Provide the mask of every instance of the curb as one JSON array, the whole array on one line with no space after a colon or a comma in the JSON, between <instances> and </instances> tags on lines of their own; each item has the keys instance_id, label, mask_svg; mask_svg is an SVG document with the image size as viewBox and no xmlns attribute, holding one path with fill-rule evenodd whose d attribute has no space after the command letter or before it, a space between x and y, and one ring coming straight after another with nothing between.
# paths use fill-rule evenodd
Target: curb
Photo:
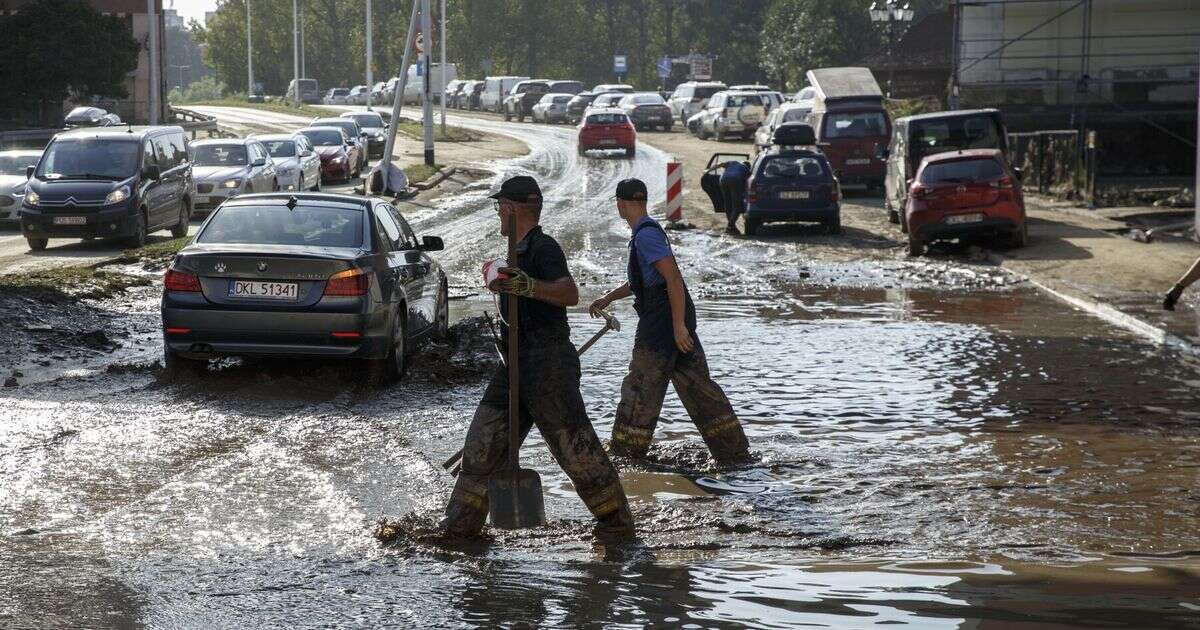
<instances>
[{"instance_id":1,"label":"curb","mask_svg":"<svg viewBox=\"0 0 1200 630\"><path fill-rule=\"evenodd\" d=\"M414 183L410 184L411 187L422 191L426 191L436 186L459 170L457 166L452 166L439 171L434 175L421 182Z\"/></svg>"}]
</instances>

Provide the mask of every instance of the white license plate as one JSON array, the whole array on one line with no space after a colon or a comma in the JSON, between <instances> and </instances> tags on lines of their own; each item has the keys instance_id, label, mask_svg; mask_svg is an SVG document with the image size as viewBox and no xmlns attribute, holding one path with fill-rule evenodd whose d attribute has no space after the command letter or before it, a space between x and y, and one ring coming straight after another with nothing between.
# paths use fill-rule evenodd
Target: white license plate
<instances>
[{"instance_id":1,"label":"white license plate","mask_svg":"<svg viewBox=\"0 0 1200 630\"><path fill-rule=\"evenodd\" d=\"M984 215L980 213L975 213L971 214L966 214L949 216L944 220L948 224L962 224L980 222L984 219Z\"/></svg>"},{"instance_id":2,"label":"white license plate","mask_svg":"<svg viewBox=\"0 0 1200 630\"><path fill-rule=\"evenodd\" d=\"M616 145L617 143L618 142L614 139L601 139L599 142L600 145Z\"/></svg>"},{"instance_id":3,"label":"white license plate","mask_svg":"<svg viewBox=\"0 0 1200 630\"><path fill-rule=\"evenodd\" d=\"M784 191L779 194L780 199L806 199L810 198L810 191Z\"/></svg>"},{"instance_id":4,"label":"white license plate","mask_svg":"<svg viewBox=\"0 0 1200 630\"><path fill-rule=\"evenodd\" d=\"M296 300L298 296L298 285L294 283L266 282L262 281L230 280L228 292L228 296L232 298L276 300Z\"/></svg>"},{"instance_id":5,"label":"white license plate","mask_svg":"<svg viewBox=\"0 0 1200 630\"><path fill-rule=\"evenodd\" d=\"M854 158L852 159L847 159L845 163L848 165L866 165L870 163L870 158Z\"/></svg>"},{"instance_id":6,"label":"white license plate","mask_svg":"<svg viewBox=\"0 0 1200 630\"><path fill-rule=\"evenodd\" d=\"M80 216L57 216L53 218L53 225L85 225L87 221L86 217Z\"/></svg>"}]
</instances>

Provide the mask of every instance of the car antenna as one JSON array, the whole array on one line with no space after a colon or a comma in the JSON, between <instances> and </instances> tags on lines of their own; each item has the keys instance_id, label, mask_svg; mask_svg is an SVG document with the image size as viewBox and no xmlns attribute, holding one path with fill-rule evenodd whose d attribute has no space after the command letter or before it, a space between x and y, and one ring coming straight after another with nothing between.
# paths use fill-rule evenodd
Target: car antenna
<instances>
[{"instance_id":1,"label":"car antenna","mask_svg":"<svg viewBox=\"0 0 1200 630\"><path fill-rule=\"evenodd\" d=\"M289 197L286 206L289 210L293 210L298 204L298 200L296 196L293 195Z\"/></svg>"}]
</instances>

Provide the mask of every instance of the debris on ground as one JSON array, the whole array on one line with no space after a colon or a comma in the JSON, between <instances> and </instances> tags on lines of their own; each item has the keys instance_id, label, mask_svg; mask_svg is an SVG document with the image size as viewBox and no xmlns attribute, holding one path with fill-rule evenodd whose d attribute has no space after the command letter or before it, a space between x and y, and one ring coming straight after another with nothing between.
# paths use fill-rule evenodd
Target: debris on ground
<instances>
[{"instance_id":1,"label":"debris on ground","mask_svg":"<svg viewBox=\"0 0 1200 630\"><path fill-rule=\"evenodd\" d=\"M446 340L432 342L414 357L412 372L426 378L437 381L455 381L478 378L493 371L500 363L491 332L484 316L475 316L461 320L450 327Z\"/></svg>"}]
</instances>

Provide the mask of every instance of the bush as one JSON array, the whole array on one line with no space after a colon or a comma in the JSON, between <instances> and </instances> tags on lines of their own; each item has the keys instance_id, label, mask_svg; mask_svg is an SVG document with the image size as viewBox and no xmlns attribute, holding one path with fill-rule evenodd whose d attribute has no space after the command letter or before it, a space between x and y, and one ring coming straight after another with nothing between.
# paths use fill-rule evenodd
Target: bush
<instances>
[{"instance_id":1,"label":"bush","mask_svg":"<svg viewBox=\"0 0 1200 630\"><path fill-rule=\"evenodd\" d=\"M175 104L192 103L202 101L220 100L227 92L225 84L217 81L214 77L208 76L194 82L182 90L172 89L168 96L169 102Z\"/></svg>"}]
</instances>

